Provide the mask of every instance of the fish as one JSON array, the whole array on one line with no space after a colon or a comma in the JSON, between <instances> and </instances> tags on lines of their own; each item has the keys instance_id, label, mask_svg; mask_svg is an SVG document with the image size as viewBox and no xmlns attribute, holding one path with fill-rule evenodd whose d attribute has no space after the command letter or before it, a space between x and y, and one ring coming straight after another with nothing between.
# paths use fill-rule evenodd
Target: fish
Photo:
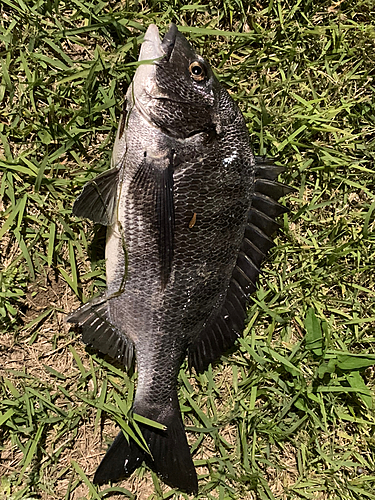
<instances>
[{"instance_id":1,"label":"fish","mask_svg":"<svg viewBox=\"0 0 375 500\"><path fill-rule=\"evenodd\" d=\"M106 291L71 313L66 321L80 326L84 343L119 362L127 370L136 362L138 377L132 412L144 418L139 427L147 447L120 432L104 456L94 476L93 483L100 484L118 481L130 475L144 462L168 485L191 494L198 493L198 480L187 439L178 401L178 373L187 356L189 369L203 372L234 344L244 329L249 295L255 291L261 265L274 243L271 237L280 226L276 219L289 210L278 201L292 189L277 180L283 168L269 159L253 156L247 127L240 109L218 80L208 62L196 52L175 24L171 24L162 41L156 25L149 25L140 49L139 64L126 94L126 108L120 120L112 154L111 168L87 183L73 205L73 214L107 226L106 255ZM147 419L161 425L148 425Z\"/></svg>"}]
</instances>

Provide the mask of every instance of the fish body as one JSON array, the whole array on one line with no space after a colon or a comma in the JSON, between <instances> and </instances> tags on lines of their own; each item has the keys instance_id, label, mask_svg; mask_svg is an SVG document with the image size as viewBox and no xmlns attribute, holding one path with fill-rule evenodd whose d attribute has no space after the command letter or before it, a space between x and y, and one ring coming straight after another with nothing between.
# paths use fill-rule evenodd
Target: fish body
<instances>
[{"instance_id":1,"label":"fish body","mask_svg":"<svg viewBox=\"0 0 375 500\"><path fill-rule=\"evenodd\" d=\"M166 431L142 424L140 428L151 453L147 454L134 441L119 434L97 470L94 481L99 484L127 476L145 460L168 484L191 493L197 493L198 484L180 413L177 392L177 378L180 367L187 353L190 366L201 372L232 345L243 329L248 295L254 291L260 264L273 244L270 235L277 229L276 217L287 210L276 201L290 189L274 181L281 169L268 161L254 159L246 125L238 107L219 83L207 62L195 52L182 34L172 25L161 43L156 25L150 25L141 48L139 66L126 97L126 112L120 121L112 158L112 168L86 185L72 208L75 214L108 226L106 250L107 292L71 313L68 321L81 325L84 342L120 361L128 368L136 355L138 379L133 408L135 413L164 425Z\"/></svg>"}]
</instances>

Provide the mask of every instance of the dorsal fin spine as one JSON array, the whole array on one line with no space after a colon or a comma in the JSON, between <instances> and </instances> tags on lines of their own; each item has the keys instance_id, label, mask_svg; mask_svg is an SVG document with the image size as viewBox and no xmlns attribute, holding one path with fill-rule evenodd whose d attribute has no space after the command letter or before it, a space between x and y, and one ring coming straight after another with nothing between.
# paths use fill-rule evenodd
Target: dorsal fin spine
<instances>
[{"instance_id":1,"label":"dorsal fin spine","mask_svg":"<svg viewBox=\"0 0 375 500\"><path fill-rule=\"evenodd\" d=\"M277 201L281 197L294 190L293 189L275 180L284 168L274 164L271 159L256 157L254 189L253 193L252 204L249 210L247 224L244 230L244 236L239 251L237 259L222 307L217 310L215 316L211 317L195 343L189 347L189 366L195 368L199 373L205 369L233 344L236 338L242 331L246 316L246 303L249 295L255 291L255 285L261 271L260 266L270 249L275 245L270 237L280 226L275 219L289 210Z\"/></svg>"}]
</instances>

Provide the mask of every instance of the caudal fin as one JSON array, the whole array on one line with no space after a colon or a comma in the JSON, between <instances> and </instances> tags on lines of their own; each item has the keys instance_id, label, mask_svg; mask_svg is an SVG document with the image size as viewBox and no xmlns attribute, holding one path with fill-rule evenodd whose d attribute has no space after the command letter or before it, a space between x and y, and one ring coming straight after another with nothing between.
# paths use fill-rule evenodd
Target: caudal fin
<instances>
[{"instance_id":1,"label":"caudal fin","mask_svg":"<svg viewBox=\"0 0 375 500\"><path fill-rule=\"evenodd\" d=\"M198 490L198 485L196 473L182 422L179 416L170 423L165 431L141 424L139 426L151 453L152 457L144 451L130 438L128 442L121 431L107 452L94 475L94 484L101 484L111 481L117 481L130 475L143 461L162 478L165 483L188 493L196 494Z\"/></svg>"},{"instance_id":2,"label":"caudal fin","mask_svg":"<svg viewBox=\"0 0 375 500\"><path fill-rule=\"evenodd\" d=\"M123 433L121 431L117 436L104 457L95 473L93 483L98 485L111 481L113 482L121 480L131 474L136 468L140 466L145 457L145 453L132 439L128 442Z\"/></svg>"}]
</instances>

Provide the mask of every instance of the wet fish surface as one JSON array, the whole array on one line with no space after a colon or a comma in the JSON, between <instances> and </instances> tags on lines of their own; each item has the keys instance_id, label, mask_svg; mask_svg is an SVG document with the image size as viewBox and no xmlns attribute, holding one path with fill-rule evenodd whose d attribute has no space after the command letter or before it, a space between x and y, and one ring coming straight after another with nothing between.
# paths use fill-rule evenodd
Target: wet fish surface
<instances>
[{"instance_id":1,"label":"wet fish surface","mask_svg":"<svg viewBox=\"0 0 375 500\"><path fill-rule=\"evenodd\" d=\"M208 63L196 53L173 23L161 42L156 25L151 25L146 32L139 59L146 62L138 67L126 96L126 112L120 121L112 158L112 168L86 185L74 204L73 213L107 226L106 261L107 289L103 295L89 302L70 314L67 321L81 325L84 343L119 361L128 369L136 357L138 378L133 407L135 413L164 425L165 431L143 423L139 425L151 455L120 432L96 471L93 483L100 484L125 478L144 462L161 476L166 483L189 493L198 493L198 483L181 416L177 392L177 378L180 367L187 354L190 368L202 372L232 346L243 330L249 295L254 292L260 266L273 244L271 236L278 227L276 218L288 210L276 201L291 190L276 180L282 168L265 159L255 158L251 149L248 131L240 110L215 77Z\"/></svg>"}]
</instances>

